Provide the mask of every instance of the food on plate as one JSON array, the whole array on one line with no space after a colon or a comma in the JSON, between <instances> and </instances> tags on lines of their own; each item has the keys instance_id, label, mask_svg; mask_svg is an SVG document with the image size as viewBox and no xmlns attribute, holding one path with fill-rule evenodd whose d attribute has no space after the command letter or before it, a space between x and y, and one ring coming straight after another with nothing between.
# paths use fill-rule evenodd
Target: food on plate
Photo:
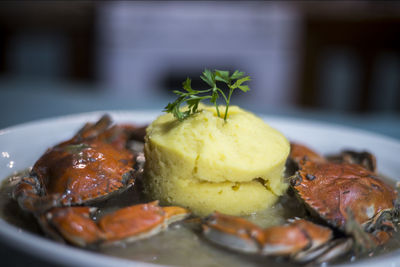
<instances>
[{"instance_id":1,"label":"food on plate","mask_svg":"<svg viewBox=\"0 0 400 267\"><path fill-rule=\"evenodd\" d=\"M145 144L146 169L145 176L146 190L150 196L164 203L173 203L187 207L198 215L206 215L216 211L237 215L248 214L265 209L275 203L279 196L283 194L287 187L283 180L284 165L289 151L289 144L285 137L253 114L234 106L229 109L231 96L236 88L246 93L250 88L244 83L250 80L250 76L245 76L243 72L237 71L231 74L227 71L216 70L212 72L206 69L200 78L211 88L204 90L194 90L191 86L191 81L188 77L183 84L184 91L174 91L179 97L173 102L168 104L164 110L168 113L159 117L148 127ZM220 88L218 82L226 85L230 89L227 96ZM217 97L221 97L226 101L226 106L217 106ZM205 106L199 102L207 98L215 107ZM185 101L187 105L186 110L180 107Z\"/></svg>"},{"instance_id":2,"label":"food on plate","mask_svg":"<svg viewBox=\"0 0 400 267\"><path fill-rule=\"evenodd\" d=\"M286 138L255 115L235 106L230 108L227 122L217 115L214 107L206 106L201 106L201 110L183 121L179 121L170 114L165 114L157 118L147 129L147 134L145 140L145 156L146 160L145 177L146 189L151 196L165 204L180 205L188 208L198 215L207 215L215 211L236 215L249 214L270 207L287 188L287 184L283 180L283 173L290 146Z\"/></svg>"},{"instance_id":3,"label":"food on plate","mask_svg":"<svg viewBox=\"0 0 400 267\"><path fill-rule=\"evenodd\" d=\"M47 150L35 164L29 174L21 179L13 191L13 196L22 209L35 215L43 231L47 234L60 241L64 239L77 246L92 246L114 242L132 241L153 235L164 229L173 222L183 219L188 216L189 211L179 207L160 207L157 202L126 207L100 217L97 223L92 217L96 208L84 207L70 207L84 204L85 205L97 203L116 195L131 187L140 173L134 169L136 154L127 147L128 140L142 129L132 125L113 125L111 118L106 114L97 123L88 123L71 138Z\"/></svg>"},{"instance_id":4,"label":"food on plate","mask_svg":"<svg viewBox=\"0 0 400 267\"><path fill-rule=\"evenodd\" d=\"M133 168L135 161L133 153L125 147L130 131L134 131L136 127L120 126L114 126L110 117L106 114L95 123L88 123L71 138L47 150L34 165L29 175L23 178L14 191L14 196L22 209L35 213L41 213L53 207L59 206L78 205L108 197L112 193L127 189L135 183L135 173Z\"/></svg>"},{"instance_id":5,"label":"food on plate","mask_svg":"<svg viewBox=\"0 0 400 267\"><path fill-rule=\"evenodd\" d=\"M133 195L128 195L134 199L126 203L118 203L119 194L128 187L135 188L142 179L142 168L136 164L143 159L143 153L126 148L130 137L143 141L143 137L137 134L138 127L131 125L112 125L107 115L95 123L88 123L71 139L61 143L50 149L37 161L29 175L22 177L14 188L14 197L23 209L35 215L44 232L56 240L65 241L76 246L93 247L129 242L151 237L165 229L172 223L180 221L184 226L190 210L177 206L167 207L158 205L157 200L151 202ZM375 162L373 155L363 152L348 152L326 158L304 146L292 143L289 161L294 169L290 179L289 189L297 195L297 199L309 211L309 215L302 213L302 219L291 217L287 224L263 228L241 217L223 214L218 212L204 218L191 218L191 222L202 226L202 234L209 240L222 246L241 252L273 256L281 255L289 257L294 262L310 262L314 263L330 261L351 250L373 253L375 248L387 243L397 228L399 214L396 190L383 182L368 162ZM108 158L114 156L115 150L130 150L121 154L129 158L133 155L132 168L128 168L129 176L118 177L104 174L114 161ZM70 183L64 183L61 167L68 173L77 168L90 179L69 179ZM112 196L116 198L111 212L98 213L93 206L102 205L104 199L112 200ZM291 209L296 200L291 194L284 194L286 200L279 203L285 209ZM109 183L122 178L123 187L109 186L104 190L100 189L104 179L110 179ZM116 165L115 173L124 173L125 160L121 160L122 165ZM75 160L67 160L65 164L55 164L64 155ZM61 188L65 186L64 190L55 192L53 188ZM237 110L231 106L232 115ZM44 160L49 154L53 155L50 159ZM37 175L38 170L47 175ZM94 166L100 167L93 173ZM90 156L97 156L89 161ZM299 211L304 209L298 205Z\"/></svg>"},{"instance_id":6,"label":"food on plate","mask_svg":"<svg viewBox=\"0 0 400 267\"><path fill-rule=\"evenodd\" d=\"M284 136L251 113L229 104L232 93L237 88L245 92L250 89L244 83L250 79L241 72L213 71L206 70L201 77L211 88L204 90L193 90L189 78L183 84L185 92L176 91L178 99L166 107L167 114L158 117L147 129L129 124L114 124L107 114L95 123L87 123L70 139L62 142L47 150L30 170L9 180L9 190L13 192L13 203L34 217L45 233L56 240L83 247L95 247L130 242L152 237L176 221L186 228L174 227L173 231L205 235L195 240L216 253L205 239L235 251L253 254L264 262L263 256L285 256L295 263L318 263L330 261L348 252L372 255L377 248L387 243L398 229L400 208L397 192L392 186L386 184L376 171L375 155L367 152L345 151L338 155L323 156L303 145L288 142ZM288 219L288 224L262 227L247 220L280 207L282 219ZM223 82L230 89L227 97L216 82ZM217 99L220 95L226 102L226 106L217 106ZM214 107L202 105L199 101L209 99ZM150 199L143 198L143 184ZM232 216L253 213L249 216ZM180 107L186 101L186 109ZM242 261L251 259L243 256ZM270 208L277 200L278 204Z\"/></svg>"},{"instance_id":7,"label":"food on plate","mask_svg":"<svg viewBox=\"0 0 400 267\"><path fill-rule=\"evenodd\" d=\"M396 203L397 193L393 188L383 182L373 170L369 170L358 158L366 155L375 162L373 154L352 152L341 154L346 155L339 163L330 161L303 145L293 144L290 158L297 166L297 170L291 178L291 189L295 192L297 197L305 206L317 222L320 218L328 225L340 231L336 233L325 227L318 226L308 221L297 219L292 221L287 225L263 229L243 219L216 213L210 216L203 225L204 234L210 240L220 245L239 251L264 255L287 255L297 262L310 262L319 263L330 260L344 254L354 247L362 252L370 252L377 247L387 242L398 227L399 215L399 207ZM354 158L348 157L350 153ZM361 162L359 164L348 162Z\"/></svg>"}]
</instances>

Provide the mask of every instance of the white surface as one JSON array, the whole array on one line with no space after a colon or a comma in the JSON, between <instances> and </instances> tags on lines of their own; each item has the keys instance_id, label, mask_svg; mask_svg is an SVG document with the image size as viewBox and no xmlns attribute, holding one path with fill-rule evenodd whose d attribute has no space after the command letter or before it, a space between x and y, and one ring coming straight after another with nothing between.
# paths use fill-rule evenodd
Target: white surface
<instances>
[{"instance_id":1,"label":"white surface","mask_svg":"<svg viewBox=\"0 0 400 267\"><path fill-rule=\"evenodd\" d=\"M400 142L386 137L350 128L340 126L295 119L285 119L263 116L268 123L280 130L292 141L298 141L308 145L321 153L337 152L342 149L347 148L372 151L377 157L379 172L393 179L400 180L400 161L398 155L400 148ZM39 156L49 147L71 136L86 122L97 120L104 112L95 112L36 121L0 130L0 177L4 178L16 171L20 170L32 165ZM129 261L122 259L104 256L83 250L63 245L54 242L20 230L8 224L0 219L0 236L2 240L15 247L58 264L77 266L132 266L132 264L139 266L155 266L150 264ZM123 112L108 112L117 122L134 122L140 124L148 123L157 116L159 112ZM400 266L400 250L381 256L351 264L353 266L378 266L382 265L393 266Z\"/></svg>"}]
</instances>

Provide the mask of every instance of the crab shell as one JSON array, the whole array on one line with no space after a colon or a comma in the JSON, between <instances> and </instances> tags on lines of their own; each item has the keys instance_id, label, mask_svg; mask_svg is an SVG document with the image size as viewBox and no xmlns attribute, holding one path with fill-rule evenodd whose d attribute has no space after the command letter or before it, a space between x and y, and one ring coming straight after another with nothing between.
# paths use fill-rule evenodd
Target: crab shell
<instances>
[{"instance_id":1,"label":"crab shell","mask_svg":"<svg viewBox=\"0 0 400 267\"><path fill-rule=\"evenodd\" d=\"M14 197L23 209L35 213L41 213L53 207L76 205L97 201L110 196L114 193L124 190L134 184L135 172L134 167L135 163L134 154L129 150L125 148L129 137L128 133L137 128L133 126L123 126L117 125L111 126L112 122L109 116L105 115L96 123L87 123L74 137L47 150L34 165L28 177L24 177L14 191Z\"/></svg>"},{"instance_id":2,"label":"crab shell","mask_svg":"<svg viewBox=\"0 0 400 267\"><path fill-rule=\"evenodd\" d=\"M105 115L96 123L87 123L74 137L47 150L34 165L29 176L23 178L15 188L13 194L21 208L35 215L43 231L56 240L83 247L94 247L118 243L131 242L152 236L167 228L171 223L182 220L189 216L190 212L186 209L179 207L160 207L157 201L120 208L97 219L94 215L96 208L87 206L76 206L102 200L133 185L136 175L142 171L143 159L140 152L131 151L126 148L131 139L139 141L143 141L144 127L139 128L133 125L112 125L110 117ZM133 168L138 158L137 171Z\"/></svg>"},{"instance_id":3,"label":"crab shell","mask_svg":"<svg viewBox=\"0 0 400 267\"><path fill-rule=\"evenodd\" d=\"M73 204L78 204L101 197L113 191L115 191L128 185L131 179L133 173L134 157L132 153L126 149L116 149L112 144L95 140L87 140L80 142L75 142L71 144L57 146L47 151L37 162L33 167L32 171L38 178L41 184L45 185L45 194L59 194L63 196L62 202L64 205Z\"/></svg>"},{"instance_id":4,"label":"crab shell","mask_svg":"<svg viewBox=\"0 0 400 267\"><path fill-rule=\"evenodd\" d=\"M305 203L307 208L319 216L333 226L337 227L342 230L345 230L345 225L349 218L349 210L357 223L363 225L369 223L385 211L393 210L395 206L396 195L396 191L391 187L376 177L374 173L357 164L343 163L334 163L325 161L303 161L298 172L291 180L291 184L300 198Z\"/></svg>"}]
</instances>

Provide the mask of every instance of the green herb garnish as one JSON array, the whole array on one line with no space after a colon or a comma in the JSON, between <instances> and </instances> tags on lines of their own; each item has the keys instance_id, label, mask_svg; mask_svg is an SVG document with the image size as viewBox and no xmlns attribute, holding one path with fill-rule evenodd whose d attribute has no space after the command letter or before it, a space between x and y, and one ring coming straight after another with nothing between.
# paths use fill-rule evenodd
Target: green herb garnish
<instances>
[{"instance_id":1,"label":"green herb garnish","mask_svg":"<svg viewBox=\"0 0 400 267\"><path fill-rule=\"evenodd\" d=\"M198 110L198 106L201 100L210 99L210 102L215 105L218 117L220 116L217 100L221 95L225 101L226 105L224 117L224 121L226 121L231 97L234 90L238 88L243 92L247 92L249 89L248 85L244 85L243 83L251 80L249 76L244 76L244 73L237 70L231 75L230 75L229 71L216 70L212 71L205 69L200 78L210 86L210 88L205 90L194 90L191 86L191 79L187 78L183 83L183 88L185 91L174 90L173 92L179 96L174 102L170 103L164 108L164 112L171 113L180 121L199 111ZM217 82L225 83L229 89L228 97L217 85ZM186 111L181 111L180 106L186 101L188 108Z\"/></svg>"}]
</instances>

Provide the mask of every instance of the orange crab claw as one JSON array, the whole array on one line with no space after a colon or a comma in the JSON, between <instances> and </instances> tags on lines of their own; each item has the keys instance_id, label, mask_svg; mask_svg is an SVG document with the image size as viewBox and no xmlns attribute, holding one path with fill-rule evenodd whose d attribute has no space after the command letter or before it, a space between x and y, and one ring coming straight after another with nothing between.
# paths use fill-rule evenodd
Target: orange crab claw
<instances>
[{"instance_id":1,"label":"orange crab claw","mask_svg":"<svg viewBox=\"0 0 400 267\"><path fill-rule=\"evenodd\" d=\"M99 222L99 226L103 232L105 232L107 236L107 243L112 243L117 241L132 242L152 236L167 228L171 224L175 222L180 221L188 217L190 213L188 210L177 206L161 207L158 204L158 200L150 203L131 206L124 208L110 214L108 214L102 217Z\"/></svg>"},{"instance_id":2,"label":"orange crab claw","mask_svg":"<svg viewBox=\"0 0 400 267\"><path fill-rule=\"evenodd\" d=\"M256 225L242 218L215 212L207 218L202 226L204 235L213 242L223 246L228 246L233 249L249 253L257 253L264 238L262 229Z\"/></svg>"},{"instance_id":3,"label":"orange crab claw","mask_svg":"<svg viewBox=\"0 0 400 267\"><path fill-rule=\"evenodd\" d=\"M83 247L99 244L106 245L121 242L131 242L152 236L167 228L168 225L178 220L182 220L189 216L189 211L179 207L172 207L164 208L159 206L157 201L149 203L129 206L103 216L100 219L97 223L89 216L93 210L87 207L74 207L56 208L47 213L47 220L58 232L64 238L73 244Z\"/></svg>"},{"instance_id":4,"label":"orange crab claw","mask_svg":"<svg viewBox=\"0 0 400 267\"><path fill-rule=\"evenodd\" d=\"M168 206L166 207L162 207L163 210L165 214L164 215L166 222L168 225L178 221L180 221L188 217L189 213L190 212L186 209L181 207L175 206Z\"/></svg>"},{"instance_id":5,"label":"orange crab claw","mask_svg":"<svg viewBox=\"0 0 400 267\"><path fill-rule=\"evenodd\" d=\"M78 246L85 246L88 244L95 244L105 238L102 232L98 230L96 223L92 220L90 216L97 208L83 207L65 207L63 208L53 208L45 214L39 215L39 222L46 233L55 239L61 241L65 240Z\"/></svg>"},{"instance_id":6,"label":"orange crab claw","mask_svg":"<svg viewBox=\"0 0 400 267\"><path fill-rule=\"evenodd\" d=\"M266 255L293 255L306 249L311 250L324 244L329 242L332 238L332 230L326 227L320 226L305 220L293 220L287 225L270 227L265 230L254 224L242 218L223 214L216 212L207 218L203 225L203 232L206 238L215 243L231 249L249 253L254 253Z\"/></svg>"},{"instance_id":7,"label":"orange crab claw","mask_svg":"<svg viewBox=\"0 0 400 267\"><path fill-rule=\"evenodd\" d=\"M40 188L38 180L33 177L28 176L22 178L20 182L17 184L12 193L13 198L17 201L19 205L23 210L31 212L35 214L41 214L50 209L59 206L60 202L60 194L56 194L41 196L39 190Z\"/></svg>"},{"instance_id":8,"label":"orange crab claw","mask_svg":"<svg viewBox=\"0 0 400 267\"><path fill-rule=\"evenodd\" d=\"M13 198L16 199L20 207L24 210L35 210L35 202L37 198L38 192L37 188L38 188L36 179L32 177L25 177L21 179L21 181L16 186L13 191Z\"/></svg>"},{"instance_id":9,"label":"orange crab claw","mask_svg":"<svg viewBox=\"0 0 400 267\"><path fill-rule=\"evenodd\" d=\"M315 224L309 221L303 219L299 220L295 220L291 225L295 225L303 230L309 238L311 243L310 249L313 249L322 245L326 243L331 239L333 238L333 234L331 229L320 225Z\"/></svg>"},{"instance_id":10,"label":"orange crab claw","mask_svg":"<svg viewBox=\"0 0 400 267\"><path fill-rule=\"evenodd\" d=\"M101 230L106 233L107 239L107 243L121 240L128 241L135 241L155 234L161 231L163 227L163 223L165 219L165 214L160 206L158 206L157 202L151 202L151 203L136 205L120 209L112 213L106 215L101 218L98 224Z\"/></svg>"},{"instance_id":11,"label":"orange crab claw","mask_svg":"<svg viewBox=\"0 0 400 267\"><path fill-rule=\"evenodd\" d=\"M267 255L286 255L293 254L304 249L310 245L310 241L305 232L300 228L295 225L283 225L281 226L276 226L268 228L264 231L265 237L264 243L262 250L262 254Z\"/></svg>"},{"instance_id":12,"label":"orange crab claw","mask_svg":"<svg viewBox=\"0 0 400 267\"><path fill-rule=\"evenodd\" d=\"M347 163L356 164L361 166L370 171L375 173L376 171L376 157L372 154L366 151L359 152L355 151L347 150L343 150L340 154L334 155L330 155L326 158L330 161L338 163Z\"/></svg>"},{"instance_id":13,"label":"orange crab claw","mask_svg":"<svg viewBox=\"0 0 400 267\"><path fill-rule=\"evenodd\" d=\"M262 253L266 255L284 255L295 254L305 249L312 250L326 243L332 239L333 235L332 230L326 227L324 227L302 219L298 219L291 221L289 225L278 226L267 228L264 232L265 237L263 251Z\"/></svg>"},{"instance_id":14,"label":"orange crab claw","mask_svg":"<svg viewBox=\"0 0 400 267\"><path fill-rule=\"evenodd\" d=\"M303 145L296 143L291 143L291 149L289 158L298 164L304 160L318 162L322 162L326 161L325 158L309 148Z\"/></svg>"}]
</instances>

